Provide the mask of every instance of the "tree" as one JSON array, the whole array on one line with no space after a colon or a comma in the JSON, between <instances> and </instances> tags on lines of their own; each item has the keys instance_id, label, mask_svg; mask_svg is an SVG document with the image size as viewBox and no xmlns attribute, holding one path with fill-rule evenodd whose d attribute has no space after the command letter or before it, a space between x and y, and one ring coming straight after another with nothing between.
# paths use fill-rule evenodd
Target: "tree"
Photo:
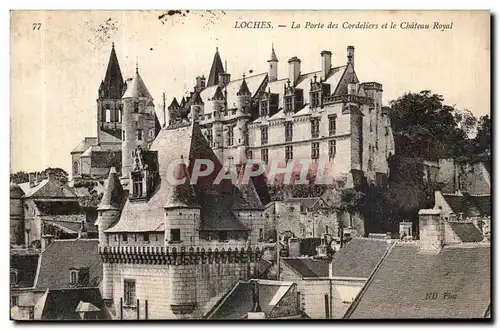
<instances>
[{"instance_id":1,"label":"tree","mask_svg":"<svg viewBox=\"0 0 500 330\"><path fill-rule=\"evenodd\" d=\"M491 152L491 118L487 115L480 117L478 124L477 134L473 141L474 145L474 149L475 153Z\"/></svg>"},{"instance_id":2,"label":"tree","mask_svg":"<svg viewBox=\"0 0 500 330\"><path fill-rule=\"evenodd\" d=\"M349 215L349 220L350 228L352 225L352 215L354 212L359 210L360 205L362 205L364 195L362 192L358 191L353 188L346 188L342 190L341 195L340 205L339 209L344 212L347 212Z\"/></svg>"},{"instance_id":3,"label":"tree","mask_svg":"<svg viewBox=\"0 0 500 330\"><path fill-rule=\"evenodd\" d=\"M466 110L458 111L452 106L444 104L442 95L436 94L428 90L424 90L419 93L408 93L397 99L390 102L391 107L390 118L396 142L396 154L408 157L420 157L430 160L436 160L440 158L454 157L463 154L467 148L467 136L475 125L474 117L470 111Z\"/></svg>"},{"instance_id":4,"label":"tree","mask_svg":"<svg viewBox=\"0 0 500 330\"><path fill-rule=\"evenodd\" d=\"M68 183L68 173L64 170L60 168L52 168L50 167L42 171L37 171L30 174L35 175L38 180L43 180L47 178L49 173L52 173L56 179L63 183ZM22 171L14 173L10 173L10 181L18 184L22 183L29 182L29 173Z\"/></svg>"}]
</instances>

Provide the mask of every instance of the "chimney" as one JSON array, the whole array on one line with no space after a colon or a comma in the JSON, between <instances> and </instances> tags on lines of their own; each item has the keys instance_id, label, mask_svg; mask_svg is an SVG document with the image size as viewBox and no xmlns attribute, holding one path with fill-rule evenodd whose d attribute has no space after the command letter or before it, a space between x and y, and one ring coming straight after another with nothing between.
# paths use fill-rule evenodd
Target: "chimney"
<instances>
[{"instance_id":1,"label":"chimney","mask_svg":"<svg viewBox=\"0 0 500 330\"><path fill-rule=\"evenodd\" d=\"M300 252L300 240L297 238L293 237L288 239L288 256L291 257L298 257L301 255Z\"/></svg>"},{"instance_id":2,"label":"chimney","mask_svg":"<svg viewBox=\"0 0 500 330\"><path fill-rule=\"evenodd\" d=\"M301 60L294 56L290 59L288 60L289 68L289 79L294 87L300 74L300 68Z\"/></svg>"},{"instance_id":3,"label":"chimney","mask_svg":"<svg viewBox=\"0 0 500 330\"><path fill-rule=\"evenodd\" d=\"M348 65L349 63L353 65L351 66L354 66L354 46L348 46L347 49L347 61Z\"/></svg>"},{"instance_id":4,"label":"chimney","mask_svg":"<svg viewBox=\"0 0 500 330\"><path fill-rule=\"evenodd\" d=\"M419 216L419 231L421 250L429 251L434 252L438 252L444 244L444 225L441 218L441 210L437 209L421 209L418 214Z\"/></svg>"},{"instance_id":5,"label":"chimney","mask_svg":"<svg viewBox=\"0 0 500 330\"><path fill-rule=\"evenodd\" d=\"M53 240L54 236L46 234L43 234L41 238L41 250L42 252L46 250L46 248L50 245Z\"/></svg>"},{"instance_id":6,"label":"chimney","mask_svg":"<svg viewBox=\"0 0 500 330\"><path fill-rule=\"evenodd\" d=\"M35 173L29 173L29 187L32 188L36 185L36 182Z\"/></svg>"},{"instance_id":7,"label":"chimney","mask_svg":"<svg viewBox=\"0 0 500 330\"><path fill-rule=\"evenodd\" d=\"M48 180L51 181L55 179L55 173L53 171L49 170L47 174Z\"/></svg>"},{"instance_id":8,"label":"chimney","mask_svg":"<svg viewBox=\"0 0 500 330\"><path fill-rule=\"evenodd\" d=\"M202 89L204 89L206 85L206 79L204 75L203 74L200 80L200 85Z\"/></svg>"},{"instance_id":9,"label":"chimney","mask_svg":"<svg viewBox=\"0 0 500 330\"><path fill-rule=\"evenodd\" d=\"M195 87L197 91L200 91L201 90L202 80L201 76L197 76L196 79L196 85Z\"/></svg>"},{"instance_id":10,"label":"chimney","mask_svg":"<svg viewBox=\"0 0 500 330\"><path fill-rule=\"evenodd\" d=\"M321 78L323 81L326 80L331 69L331 61L332 53L329 51L325 50L320 53L321 55Z\"/></svg>"},{"instance_id":11,"label":"chimney","mask_svg":"<svg viewBox=\"0 0 500 330\"><path fill-rule=\"evenodd\" d=\"M258 281L252 281L252 304L253 306L252 311L248 313L248 319L264 319L266 318L265 314L262 310L260 305L259 290L259 285Z\"/></svg>"},{"instance_id":12,"label":"chimney","mask_svg":"<svg viewBox=\"0 0 500 330\"><path fill-rule=\"evenodd\" d=\"M82 220L80 227L78 231L78 238L80 239L84 238L88 238L88 235L84 220L83 222Z\"/></svg>"}]
</instances>

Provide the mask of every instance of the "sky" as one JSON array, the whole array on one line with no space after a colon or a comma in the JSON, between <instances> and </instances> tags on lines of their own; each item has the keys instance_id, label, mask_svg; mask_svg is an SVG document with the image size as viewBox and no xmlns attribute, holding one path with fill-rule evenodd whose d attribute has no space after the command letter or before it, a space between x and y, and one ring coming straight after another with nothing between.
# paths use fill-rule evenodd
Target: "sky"
<instances>
[{"instance_id":1,"label":"sky","mask_svg":"<svg viewBox=\"0 0 500 330\"><path fill-rule=\"evenodd\" d=\"M208 76L216 46L233 79L266 71L273 43L279 61L278 77L286 77L288 73L288 59L295 56L301 59L301 72L320 70L320 51L332 51L332 66L346 64L346 49L349 44L355 46L355 69L360 81L376 81L383 84L384 105L405 93L429 90L443 95L446 104L469 109L476 117L490 113L490 16L488 12L418 12L390 11L384 12L340 11L193 11L170 15L156 11L21 11L11 13L11 116L10 121L11 149L10 172L43 170L47 167L60 167L70 171L71 161L70 152L85 136L96 136L96 101L99 84L104 77L113 41L124 78L132 77L137 63L142 78L155 100L158 114L161 120L162 92L166 93L168 106L174 96L180 98L193 87L196 75ZM234 28L244 21L270 21L273 29ZM430 24L430 29L402 29L401 24L408 26L415 24ZM346 24L354 26L358 23L365 26L378 24L378 28L342 28ZM432 29L434 22L453 26L447 30ZM325 28L305 28L307 21L310 25L323 23ZM383 23L395 24L395 29L382 29ZM336 30L327 28L330 22L339 26ZM302 26L292 30L292 21Z\"/></svg>"}]
</instances>

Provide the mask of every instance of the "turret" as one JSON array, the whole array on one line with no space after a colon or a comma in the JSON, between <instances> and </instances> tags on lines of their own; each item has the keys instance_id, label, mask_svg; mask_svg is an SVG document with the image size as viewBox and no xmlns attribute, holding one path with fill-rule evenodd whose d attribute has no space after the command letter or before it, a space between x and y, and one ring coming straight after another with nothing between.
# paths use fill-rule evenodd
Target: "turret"
<instances>
[{"instance_id":1,"label":"turret","mask_svg":"<svg viewBox=\"0 0 500 330\"><path fill-rule=\"evenodd\" d=\"M277 57L275 53L274 46L272 46L271 58L268 61L268 78L269 82L276 81L278 76L278 61Z\"/></svg>"},{"instance_id":2,"label":"turret","mask_svg":"<svg viewBox=\"0 0 500 330\"><path fill-rule=\"evenodd\" d=\"M236 95L237 95L236 100L236 108L241 111L247 113L250 104L251 98L251 93L249 89L245 79L245 75L243 75L243 79L238 91Z\"/></svg>"},{"instance_id":3,"label":"turret","mask_svg":"<svg viewBox=\"0 0 500 330\"><path fill-rule=\"evenodd\" d=\"M124 192L115 168L113 166L110 170L108 178L105 184L103 196L97 209L98 213L98 218L97 223L99 239L99 244L102 248L108 245L105 232L109 227L112 224L117 220L120 214ZM113 282L112 265L108 263L103 263L103 277L102 288L103 298L108 301L113 299Z\"/></svg>"},{"instance_id":4,"label":"turret","mask_svg":"<svg viewBox=\"0 0 500 330\"><path fill-rule=\"evenodd\" d=\"M219 84L220 73L225 73L225 72L220 55L217 47L216 50L211 68L206 87L214 86Z\"/></svg>"},{"instance_id":5,"label":"turret","mask_svg":"<svg viewBox=\"0 0 500 330\"><path fill-rule=\"evenodd\" d=\"M153 99L139 74L138 68L136 68L135 75L122 98L124 108L122 140L122 183L124 188L128 189L130 177L130 169L132 165L133 152L138 146L143 150L148 150L155 137L155 119Z\"/></svg>"},{"instance_id":6,"label":"turret","mask_svg":"<svg viewBox=\"0 0 500 330\"><path fill-rule=\"evenodd\" d=\"M192 101L190 111L191 117L192 115L193 120L198 121L204 114L204 103L198 91L195 91L192 97Z\"/></svg>"},{"instance_id":7,"label":"turret","mask_svg":"<svg viewBox=\"0 0 500 330\"><path fill-rule=\"evenodd\" d=\"M22 245L24 242L24 211L22 197L24 193L17 183L10 183L10 243L13 245Z\"/></svg>"}]
</instances>

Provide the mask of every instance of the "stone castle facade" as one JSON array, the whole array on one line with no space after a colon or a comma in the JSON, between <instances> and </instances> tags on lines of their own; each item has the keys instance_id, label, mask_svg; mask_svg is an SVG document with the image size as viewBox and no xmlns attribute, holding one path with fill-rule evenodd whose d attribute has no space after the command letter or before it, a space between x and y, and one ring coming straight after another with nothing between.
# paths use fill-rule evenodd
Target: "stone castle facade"
<instances>
[{"instance_id":1,"label":"stone castle facade","mask_svg":"<svg viewBox=\"0 0 500 330\"><path fill-rule=\"evenodd\" d=\"M383 104L383 87L379 82L360 82L355 71L354 60L354 47L348 46L347 51L347 60L345 65L332 67L332 52L322 50L320 57L321 69L308 73L301 72L301 60L294 56L288 60L289 72L283 78L279 78L277 68L278 58L273 47L266 72L233 80L222 64L220 53L216 50L208 80L204 76L198 77L193 91L179 102L174 98L168 108L167 117L168 125L174 127L186 121L197 120L218 158L226 165L245 163L249 159L258 162L285 164L307 162L312 169L320 163L327 164L326 171L337 181L352 182L354 173L364 175L371 182L379 182L388 176L387 157L394 152L394 141L387 109Z\"/></svg>"}]
</instances>

